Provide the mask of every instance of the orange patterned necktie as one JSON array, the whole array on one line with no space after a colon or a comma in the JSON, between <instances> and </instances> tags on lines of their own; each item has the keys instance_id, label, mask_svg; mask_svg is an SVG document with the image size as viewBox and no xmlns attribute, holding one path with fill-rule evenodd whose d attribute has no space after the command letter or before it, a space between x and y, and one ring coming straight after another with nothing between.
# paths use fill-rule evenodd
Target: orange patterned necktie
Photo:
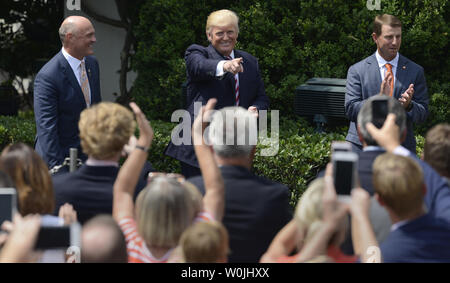
<instances>
[{"instance_id":1,"label":"orange patterned necktie","mask_svg":"<svg viewBox=\"0 0 450 283\"><path fill-rule=\"evenodd\" d=\"M394 83L394 76L392 70L392 65L388 63L385 64L385 65L387 69L387 73L390 73L392 77L391 83L390 86L390 92L389 96L393 97ZM386 74L385 75L386 77Z\"/></svg>"},{"instance_id":2,"label":"orange patterned necktie","mask_svg":"<svg viewBox=\"0 0 450 283\"><path fill-rule=\"evenodd\" d=\"M89 85L89 82L86 73L85 62L83 61L81 61L80 80L81 87L85 100L87 107L91 106L90 105Z\"/></svg>"}]
</instances>

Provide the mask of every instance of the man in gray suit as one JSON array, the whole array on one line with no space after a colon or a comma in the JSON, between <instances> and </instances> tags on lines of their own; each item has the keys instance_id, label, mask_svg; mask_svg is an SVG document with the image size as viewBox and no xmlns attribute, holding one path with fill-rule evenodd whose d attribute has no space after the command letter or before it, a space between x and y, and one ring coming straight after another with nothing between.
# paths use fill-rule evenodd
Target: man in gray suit
<instances>
[{"instance_id":1,"label":"man in gray suit","mask_svg":"<svg viewBox=\"0 0 450 283\"><path fill-rule=\"evenodd\" d=\"M361 152L362 145L358 138L356 122L359 111L369 97L382 93L396 98L402 105L407 112L407 135L403 146L412 152L416 153L416 143L413 130L413 123L419 123L424 122L428 114L428 92L425 78L423 68L419 65L398 53L401 43L402 29L402 25L399 19L391 15L384 14L375 18L373 25L373 30L372 37L377 46L377 50L374 54L351 66L348 70L345 101L345 109L347 117L351 120L350 126L346 140L352 143L355 152Z\"/></svg>"}]
</instances>

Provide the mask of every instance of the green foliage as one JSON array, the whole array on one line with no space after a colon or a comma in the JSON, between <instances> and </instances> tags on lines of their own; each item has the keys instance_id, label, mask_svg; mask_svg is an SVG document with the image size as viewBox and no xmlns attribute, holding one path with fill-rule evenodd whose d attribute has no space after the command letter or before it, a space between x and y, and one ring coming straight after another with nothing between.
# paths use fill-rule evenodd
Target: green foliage
<instances>
[{"instance_id":1,"label":"green foliage","mask_svg":"<svg viewBox=\"0 0 450 283\"><path fill-rule=\"evenodd\" d=\"M293 117L293 97L295 88L311 77L326 77L345 78L349 66L375 52L375 45L371 38L371 24L376 14L389 13L399 16L403 23L402 53L424 67L431 93L443 92L442 84L448 80L450 67L449 57L447 53L449 27L445 20L449 12L447 0L382 1L381 10L369 11L366 7L366 1L322 0L308 1L301 0L197 1L158 0L146 2L141 9L140 20L135 33L140 43L133 61L133 68L139 73L133 93L136 100L150 117L168 121L172 112L182 106L181 85L185 79L184 51L191 43L206 45L205 26L207 15L212 11L225 8L234 10L240 16L240 30L238 48L249 52L258 58L266 90L271 100L271 108L280 110L284 117Z\"/></svg>"},{"instance_id":2,"label":"green foliage","mask_svg":"<svg viewBox=\"0 0 450 283\"><path fill-rule=\"evenodd\" d=\"M34 120L27 119L23 119L16 117L0 116L0 149L2 149L6 146L14 143L21 142L27 144L32 147L34 146L34 140L36 131L35 126Z\"/></svg>"}]
</instances>

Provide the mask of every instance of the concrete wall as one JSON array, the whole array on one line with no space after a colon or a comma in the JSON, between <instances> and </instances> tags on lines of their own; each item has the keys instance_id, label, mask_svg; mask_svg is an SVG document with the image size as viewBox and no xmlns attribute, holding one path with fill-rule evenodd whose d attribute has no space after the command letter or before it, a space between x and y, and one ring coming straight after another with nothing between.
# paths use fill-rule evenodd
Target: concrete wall
<instances>
[{"instance_id":1,"label":"concrete wall","mask_svg":"<svg viewBox=\"0 0 450 283\"><path fill-rule=\"evenodd\" d=\"M65 16L76 15L84 16L90 19L96 31L96 37L97 41L94 47L95 57L99 60L100 70L101 94L104 101L114 101L115 99L114 93L120 94L119 80L120 62L120 55L125 39L125 31L122 29L98 22L91 18L81 11L73 10L68 10L66 5ZM89 7L97 13L119 21L119 17L116 6L114 1L110 0L98 0L94 1L88 1ZM127 87L130 88L136 77L136 73L132 72L129 72L127 78Z\"/></svg>"}]
</instances>

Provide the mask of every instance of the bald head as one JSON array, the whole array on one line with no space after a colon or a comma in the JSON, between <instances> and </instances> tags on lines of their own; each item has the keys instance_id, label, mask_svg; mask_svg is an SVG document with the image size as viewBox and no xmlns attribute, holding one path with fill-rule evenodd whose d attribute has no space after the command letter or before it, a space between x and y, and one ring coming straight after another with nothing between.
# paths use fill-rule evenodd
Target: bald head
<instances>
[{"instance_id":1,"label":"bald head","mask_svg":"<svg viewBox=\"0 0 450 283\"><path fill-rule=\"evenodd\" d=\"M70 16L65 19L61 25L59 31L59 35L62 43L66 51L71 55L76 58L80 60L86 56L94 54L92 46L96 41L94 28L91 22L87 18L80 16Z\"/></svg>"},{"instance_id":2,"label":"bald head","mask_svg":"<svg viewBox=\"0 0 450 283\"><path fill-rule=\"evenodd\" d=\"M125 238L120 228L110 215L101 215L92 219L85 224L82 231L82 243L81 258L84 263L127 263L127 254Z\"/></svg>"}]
</instances>

